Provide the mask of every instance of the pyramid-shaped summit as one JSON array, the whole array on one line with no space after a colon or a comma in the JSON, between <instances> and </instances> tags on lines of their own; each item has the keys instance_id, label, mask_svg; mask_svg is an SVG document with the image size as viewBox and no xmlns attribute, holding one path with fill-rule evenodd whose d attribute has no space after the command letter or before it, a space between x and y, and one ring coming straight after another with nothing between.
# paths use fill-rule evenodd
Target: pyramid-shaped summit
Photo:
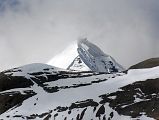
<instances>
[{"instance_id":1,"label":"pyramid-shaped summit","mask_svg":"<svg viewBox=\"0 0 159 120\"><path fill-rule=\"evenodd\" d=\"M82 39L78 41L78 47L77 49L78 55L68 67L67 69L70 70L88 71L102 72L107 73L111 73L124 71L124 68L114 60L111 56L106 54L98 47L92 43L90 42L86 39Z\"/></svg>"}]
</instances>

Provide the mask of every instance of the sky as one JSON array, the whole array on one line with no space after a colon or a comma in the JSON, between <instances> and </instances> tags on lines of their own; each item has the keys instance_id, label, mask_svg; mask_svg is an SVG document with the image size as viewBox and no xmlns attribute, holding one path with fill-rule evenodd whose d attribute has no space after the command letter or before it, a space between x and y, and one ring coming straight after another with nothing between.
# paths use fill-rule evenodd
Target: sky
<instances>
[{"instance_id":1,"label":"sky","mask_svg":"<svg viewBox=\"0 0 159 120\"><path fill-rule=\"evenodd\" d=\"M159 57L159 33L158 35L159 27L159 0L0 0L0 71L14 67L17 67L26 64L38 62L39 63L46 63L55 56L61 52L66 48L74 43L78 39L82 37L87 37L87 39L95 44L101 48L105 53L110 55L116 59L120 64L127 68L132 65L143 60L153 57Z\"/></svg>"}]
</instances>

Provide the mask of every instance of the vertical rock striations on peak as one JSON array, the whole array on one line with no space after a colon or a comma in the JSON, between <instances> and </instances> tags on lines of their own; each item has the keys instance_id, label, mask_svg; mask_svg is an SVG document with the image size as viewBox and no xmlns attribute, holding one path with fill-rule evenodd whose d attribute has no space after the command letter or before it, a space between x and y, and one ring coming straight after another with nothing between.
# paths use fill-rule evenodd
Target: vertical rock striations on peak
<instances>
[{"instance_id":1,"label":"vertical rock striations on peak","mask_svg":"<svg viewBox=\"0 0 159 120\"><path fill-rule=\"evenodd\" d=\"M82 39L78 41L78 46L77 50L79 55L79 59L84 62L87 67L92 71L98 72L111 73L124 71L124 68L115 61L114 58L113 58L109 55L105 54L101 49L92 43L90 42L86 39ZM71 68L70 66L69 68Z\"/></svg>"}]
</instances>

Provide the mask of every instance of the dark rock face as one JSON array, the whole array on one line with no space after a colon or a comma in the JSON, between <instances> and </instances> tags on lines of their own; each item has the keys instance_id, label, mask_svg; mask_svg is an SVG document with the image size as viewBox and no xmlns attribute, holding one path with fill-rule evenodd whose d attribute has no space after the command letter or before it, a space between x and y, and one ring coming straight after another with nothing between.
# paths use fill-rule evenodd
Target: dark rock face
<instances>
[{"instance_id":1,"label":"dark rock face","mask_svg":"<svg viewBox=\"0 0 159 120\"><path fill-rule=\"evenodd\" d=\"M154 119L159 119L159 78L157 79L153 79L134 83L121 88L121 91L119 91L109 94L99 96L103 99L99 102L102 104L107 103L109 103L109 106L122 115L131 116L132 118L136 118L142 115L142 114L146 114L149 117L156 118Z\"/></svg>"},{"instance_id":2,"label":"dark rock face","mask_svg":"<svg viewBox=\"0 0 159 120\"><path fill-rule=\"evenodd\" d=\"M105 108L103 104L99 109L96 114L97 115L95 116L101 118L99 117L103 114L105 114Z\"/></svg>"},{"instance_id":3,"label":"dark rock face","mask_svg":"<svg viewBox=\"0 0 159 120\"><path fill-rule=\"evenodd\" d=\"M129 69L139 69L146 68L150 68L154 67L159 66L159 58L152 58L147 60L146 60L137 64L130 67Z\"/></svg>"},{"instance_id":4,"label":"dark rock face","mask_svg":"<svg viewBox=\"0 0 159 120\"><path fill-rule=\"evenodd\" d=\"M21 93L17 91L18 92L12 92L0 93L0 114L1 114L9 109L13 107L18 106L26 99L30 97L31 97L36 94L35 92L31 91L24 91L25 94L21 94Z\"/></svg>"},{"instance_id":5,"label":"dark rock face","mask_svg":"<svg viewBox=\"0 0 159 120\"><path fill-rule=\"evenodd\" d=\"M16 76L6 75L2 72L1 74L0 72L0 91L3 91L16 88L24 88L29 87L33 85L33 82L32 81L27 79L22 76Z\"/></svg>"},{"instance_id":6,"label":"dark rock face","mask_svg":"<svg viewBox=\"0 0 159 120\"><path fill-rule=\"evenodd\" d=\"M1 72L0 75L0 93L1 91L0 96L0 114L1 114L11 108L19 105L26 99L36 94L35 92L28 90L22 92L25 94L22 94L18 91L10 92L12 91L8 92L5 90L8 90L18 88L25 88L30 87L34 84L33 83L32 81L21 76L13 76L10 74L6 75L5 73L9 71L4 72Z\"/></svg>"},{"instance_id":7,"label":"dark rock face","mask_svg":"<svg viewBox=\"0 0 159 120\"><path fill-rule=\"evenodd\" d=\"M75 103L71 103L73 104L69 107L70 111L72 109L74 109L77 108L75 109L80 108L84 108L89 106L94 107L98 106L98 103L93 101L92 99L90 99L83 101L79 101Z\"/></svg>"}]
</instances>

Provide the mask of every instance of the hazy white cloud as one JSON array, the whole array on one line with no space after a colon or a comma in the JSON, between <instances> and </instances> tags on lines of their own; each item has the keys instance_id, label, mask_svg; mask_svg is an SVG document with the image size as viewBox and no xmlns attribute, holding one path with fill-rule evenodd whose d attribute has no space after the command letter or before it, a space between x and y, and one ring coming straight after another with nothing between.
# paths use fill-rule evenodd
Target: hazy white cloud
<instances>
[{"instance_id":1,"label":"hazy white cloud","mask_svg":"<svg viewBox=\"0 0 159 120\"><path fill-rule=\"evenodd\" d=\"M52 65L56 67L67 69L69 66L78 55L77 49L78 47L77 48L77 44L78 43L74 42L73 43L69 45L66 49L59 54L55 56L50 60L49 60L47 64Z\"/></svg>"},{"instance_id":2,"label":"hazy white cloud","mask_svg":"<svg viewBox=\"0 0 159 120\"><path fill-rule=\"evenodd\" d=\"M67 47L70 44L77 39L82 36L87 37L91 41L98 45L105 53L109 54L115 58L118 62L126 67L130 66L130 65L145 59L152 57L159 56L159 50L158 46L159 42L158 38L159 22L158 24L159 16L159 1L157 0L114 0L45 0L0 0L0 55L1 53L0 62L1 70L29 63L36 62L41 62L46 63L47 61Z\"/></svg>"}]
</instances>

